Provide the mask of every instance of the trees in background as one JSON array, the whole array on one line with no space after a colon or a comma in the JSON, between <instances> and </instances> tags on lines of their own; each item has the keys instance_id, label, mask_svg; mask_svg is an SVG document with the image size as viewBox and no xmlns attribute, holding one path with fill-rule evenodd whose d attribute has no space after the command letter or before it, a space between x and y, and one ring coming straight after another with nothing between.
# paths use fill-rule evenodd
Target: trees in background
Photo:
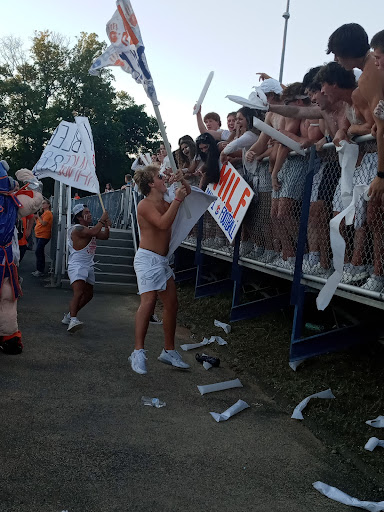
<instances>
[{"instance_id":1,"label":"trees in background","mask_svg":"<svg viewBox=\"0 0 384 512\"><path fill-rule=\"evenodd\" d=\"M116 92L112 84L113 76L109 70L102 70L100 77L90 76L88 71L94 58L105 50L105 43L100 43L96 34L81 33L75 45L71 47L68 39L61 35L46 31L35 33L28 56L24 51L22 41L12 36L0 39L0 158L7 160L13 172L22 167L32 168L39 158L46 143L61 120L73 121L75 115L88 117L92 128L96 157L96 169L101 188L108 182L117 187L124 183L124 175L130 171L131 162L125 153L135 154L141 151L153 152L160 139L156 118L146 115L143 105L137 105L126 92ZM50 184L45 191L47 195L53 190L48 190Z\"/></svg>"}]
</instances>

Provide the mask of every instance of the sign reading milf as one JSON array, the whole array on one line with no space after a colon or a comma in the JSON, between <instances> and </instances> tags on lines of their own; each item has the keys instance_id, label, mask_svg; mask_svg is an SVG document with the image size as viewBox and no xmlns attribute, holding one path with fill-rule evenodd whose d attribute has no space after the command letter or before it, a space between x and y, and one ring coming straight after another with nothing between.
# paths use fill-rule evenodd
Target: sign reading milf
<instances>
[{"instance_id":1,"label":"sign reading milf","mask_svg":"<svg viewBox=\"0 0 384 512\"><path fill-rule=\"evenodd\" d=\"M217 196L217 198L208 209L210 213L222 230L229 241L233 242L236 235L254 195L253 191L251 188L231 164L227 163L222 166L220 173L220 181L216 184L212 183L207 186L206 193Z\"/></svg>"}]
</instances>

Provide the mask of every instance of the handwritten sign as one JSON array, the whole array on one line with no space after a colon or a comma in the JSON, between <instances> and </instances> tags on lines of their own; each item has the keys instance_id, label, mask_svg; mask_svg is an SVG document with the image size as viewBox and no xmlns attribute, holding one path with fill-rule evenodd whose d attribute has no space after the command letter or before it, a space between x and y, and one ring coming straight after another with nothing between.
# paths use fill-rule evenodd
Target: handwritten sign
<instances>
[{"instance_id":1,"label":"handwritten sign","mask_svg":"<svg viewBox=\"0 0 384 512\"><path fill-rule=\"evenodd\" d=\"M209 184L205 193L217 196L217 198L211 205L208 210L220 227L230 242L233 241L236 235L254 195L253 190L240 175L231 164L227 163L222 166L220 173L220 179L218 184Z\"/></svg>"},{"instance_id":2,"label":"handwritten sign","mask_svg":"<svg viewBox=\"0 0 384 512\"><path fill-rule=\"evenodd\" d=\"M95 193L99 193L99 184L95 170L95 160L93 139L90 125L87 118L81 117L75 117L75 123L62 121L56 129L43 152L39 160L33 168L34 175L39 179L49 177L78 189L84 190Z\"/></svg>"}]
</instances>

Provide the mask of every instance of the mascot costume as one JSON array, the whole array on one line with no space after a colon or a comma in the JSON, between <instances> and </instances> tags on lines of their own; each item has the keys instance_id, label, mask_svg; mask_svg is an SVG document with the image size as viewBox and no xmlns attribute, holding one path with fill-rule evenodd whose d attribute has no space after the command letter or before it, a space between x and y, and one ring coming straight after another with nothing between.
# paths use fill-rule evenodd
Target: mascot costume
<instances>
[{"instance_id":1,"label":"mascot costume","mask_svg":"<svg viewBox=\"0 0 384 512\"><path fill-rule=\"evenodd\" d=\"M15 233L15 226L17 219L21 218L34 213L41 207L42 197L40 190L41 185L31 171L23 169L16 172L16 176L19 181L27 183L20 190L17 182L13 178L8 176L9 166L3 159L0 163L0 349L6 354L18 354L22 352L23 346L17 320L17 299L22 293L20 287L15 259L17 251L17 233Z\"/></svg>"}]
</instances>

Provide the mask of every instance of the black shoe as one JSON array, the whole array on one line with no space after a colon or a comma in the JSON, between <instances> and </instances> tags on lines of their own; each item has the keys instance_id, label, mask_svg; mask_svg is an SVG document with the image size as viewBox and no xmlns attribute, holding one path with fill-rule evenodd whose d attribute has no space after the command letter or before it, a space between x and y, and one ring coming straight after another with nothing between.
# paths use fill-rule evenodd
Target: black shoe
<instances>
[{"instance_id":1,"label":"black shoe","mask_svg":"<svg viewBox=\"0 0 384 512\"><path fill-rule=\"evenodd\" d=\"M17 355L21 353L23 349L23 345L20 338L19 337L15 337L5 341L0 341L0 350L1 350L6 354L13 355Z\"/></svg>"},{"instance_id":2,"label":"black shoe","mask_svg":"<svg viewBox=\"0 0 384 512\"><path fill-rule=\"evenodd\" d=\"M218 367L220 364L220 359L212 356L202 355L201 355L197 353L195 356L196 360L201 363L206 362L207 362L213 366L214 367Z\"/></svg>"}]
</instances>

